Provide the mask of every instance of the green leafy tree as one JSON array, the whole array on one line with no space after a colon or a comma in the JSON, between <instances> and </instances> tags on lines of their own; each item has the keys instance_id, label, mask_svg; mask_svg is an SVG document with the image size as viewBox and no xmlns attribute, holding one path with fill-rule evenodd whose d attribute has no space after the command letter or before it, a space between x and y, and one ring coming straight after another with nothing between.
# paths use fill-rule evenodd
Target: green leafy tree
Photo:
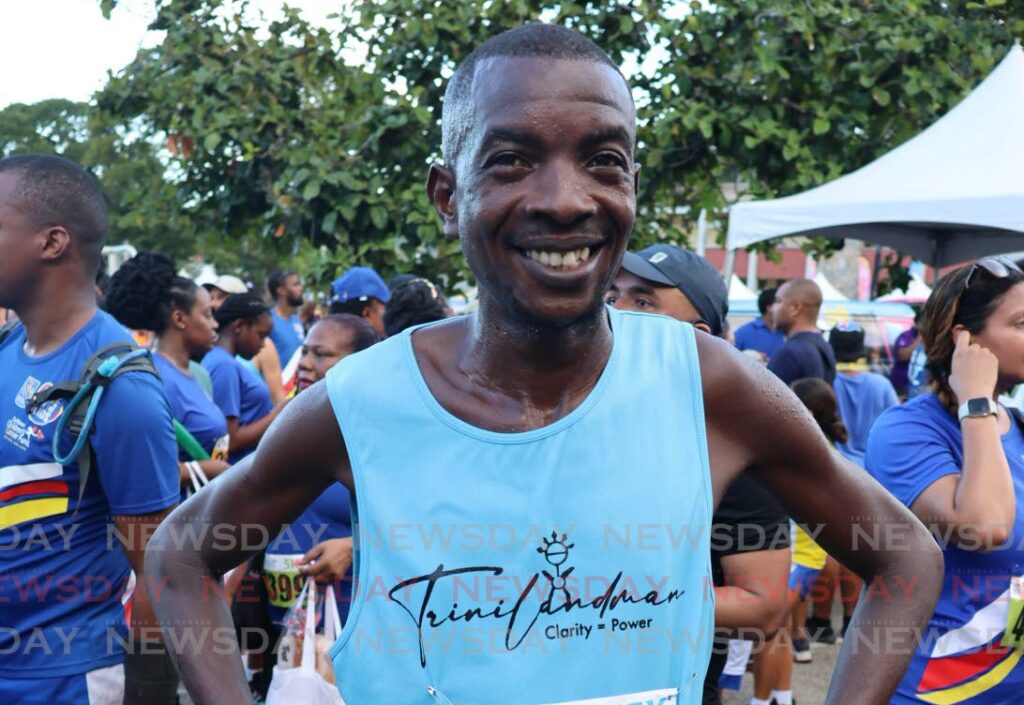
<instances>
[{"instance_id":1,"label":"green leafy tree","mask_svg":"<svg viewBox=\"0 0 1024 705\"><path fill-rule=\"evenodd\" d=\"M142 51L97 97L103 115L152 139L166 138L184 204L231 242L272 262L297 257L325 278L356 262L368 262L386 274L414 269L449 285L468 276L457 243L443 238L422 186L429 162L440 157L440 108L445 79L461 59L489 36L527 21L553 21L580 29L626 66L644 66L630 77L638 107L641 184L635 246L662 239L685 243L701 208L723 223L728 205L739 197L780 197L817 185L867 163L923 129L959 101L1000 59L1024 24L1008 3L919 0L897 3L868 0L723 0L717 3L609 0L570 3L539 0L356 0L352 12L328 27L312 27L295 9L269 24L252 15L244 3L221 0L162 0L154 27L166 33L161 45ZM819 240L808 247L822 253L841 244Z\"/></svg>"}]
</instances>

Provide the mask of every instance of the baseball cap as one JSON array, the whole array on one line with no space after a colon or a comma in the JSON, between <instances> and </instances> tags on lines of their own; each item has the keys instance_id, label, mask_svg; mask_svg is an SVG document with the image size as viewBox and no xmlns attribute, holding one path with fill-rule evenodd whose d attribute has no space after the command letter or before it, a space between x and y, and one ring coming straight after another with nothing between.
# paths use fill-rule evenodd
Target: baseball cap
<instances>
[{"instance_id":1,"label":"baseball cap","mask_svg":"<svg viewBox=\"0 0 1024 705\"><path fill-rule=\"evenodd\" d=\"M254 317L270 311L271 306L266 303L256 292L246 292L238 294L230 294L214 312L214 317L220 325L243 318Z\"/></svg>"},{"instance_id":2,"label":"baseball cap","mask_svg":"<svg viewBox=\"0 0 1024 705\"><path fill-rule=\"evenodd\" d=\"M862 326L855 322L845 321L835 325L829 333L829 342L832 348L836 361L840 363L852 363L868 356L865 346L865 332Z\"/></svg>"},{"instance_id":3,"label":"baseball cap","mask_svg":"<svg viewBox=\"0 0 1024 705\"><path fill-rule=\"evenodd\" d=\"M212 280L204 282L201 285L207 288L216 288L228 294L242 294L247 292L248 288L245 284L239 277L231 275L220 275Z\"/></svg>"},{"instance_id":4,"label":"baseball cap","mask_svg":"<svg viewBox=\"0 0 1024 705\"><path fill-rule=\"evenodd\" d=\"M354 300L367 301L371 296L386 304L390 299L390 292L383 280L372 268L357 266L350 269L332 283L332 301L342 303Z\"/></svg>"},{"instance_id":5,"label":"baseball cap","mask_svg":"<svg viewBox=\"0 0 1024 705\"><path fill-rule=\"evenodd\" d=\"M626 252L621 267L636 276L662 285L675 287L683 293L710 328L713 335L721 335L728 312L728 289L718 271L703 257L676 246L665 244L654 244L635 253Z\"/></svg>"}]
</instances>

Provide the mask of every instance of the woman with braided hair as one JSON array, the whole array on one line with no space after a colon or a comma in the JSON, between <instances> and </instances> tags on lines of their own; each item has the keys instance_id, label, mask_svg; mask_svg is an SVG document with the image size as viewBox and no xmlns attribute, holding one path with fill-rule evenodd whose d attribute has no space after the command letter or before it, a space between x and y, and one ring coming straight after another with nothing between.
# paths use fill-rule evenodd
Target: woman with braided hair
<instances>
[{"instance_id":1,"label":"woman with braided hair","mask_svg":"<svg viewBox=\"0 0 1024 705\"><path fill-rule=\"evenodd\" d=\"M1024 572L1024 514L1016 510L1024 495L1024 431L1020 419L994 400L1024 379L1024 272L1005 257L988 257L946 275L939 281L923 309L920 329L932 382L931 391L884 412L870 431L865 459L866 468L934 532L945 552L945 572L942 592L928 629L892 702L901 705L909 703L956 703L960 705L1006 705L1019 702L1024 680L1024 613L1020 589Z\"/></svg>"},{"instance_id":2,"label":"woman with braided hair","mask_svg":"<svg viewBox=\"0 0 1024 705\"><path fill-rule=\"evenodd\" d=\"M209 479L227 469L228 430L225 416L202 387L190 367L191 361L202 358L214 345L218 325L213 317L209 292L190 280L177 275L172 260L164 254L143 252L128 260L111 278L107 288L106 303L108 312L129 328L151 331L157 336L153 348L153 359L163 381L174 418L198 443L201 449L190 452L180 447L179 462L182 486L187 486L190 480L189 463L195 462Z\"/></svg>"}]
</instances>

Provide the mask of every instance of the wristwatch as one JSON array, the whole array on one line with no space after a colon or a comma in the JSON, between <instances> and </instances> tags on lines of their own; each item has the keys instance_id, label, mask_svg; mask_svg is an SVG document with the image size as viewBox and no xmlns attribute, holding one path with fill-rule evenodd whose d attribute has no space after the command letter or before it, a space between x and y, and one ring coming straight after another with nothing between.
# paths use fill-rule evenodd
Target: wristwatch
<instances>
[{"instance_id":1,"label":"wristwatch","mask_svg":"<svg viewBox=\"0 0 1024 705\"><path fill-rule=\"evenodd\" d=\"M998 406L991 398L983 397L969 399L959 406L958 413L958 419L981 417L992 415L998 416Z\"/></svg>"}]
</instances>

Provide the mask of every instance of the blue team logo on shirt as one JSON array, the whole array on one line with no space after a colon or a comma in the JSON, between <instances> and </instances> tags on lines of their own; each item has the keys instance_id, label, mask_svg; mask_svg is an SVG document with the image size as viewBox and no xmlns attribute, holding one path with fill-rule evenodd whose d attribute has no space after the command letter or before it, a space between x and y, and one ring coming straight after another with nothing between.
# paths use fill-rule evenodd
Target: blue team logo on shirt
<instances>
[{"instance_id":1,"label":"blue team logo on shirt","mask_svg":"<svg viewBox=\"0 0 1024 705\"><path fill-rule=\"evenodd\" d=\"M62 415L64 408L64 404L63 400L56 399L48 401L33 408L28 415L29 420L40 426L44 426L49 424L56 420ZM52 383L47 382L38 387L32 394L43 392L52 387Z\"/></svg>"},{"instance_id":2,"label":"blue team logo on shirt","mask_svg":"<svg viewBox=\"0 0 1024 705\"><path fill-rule=\"evenodd\" d=\"M20 408L25 409L28 402L31 398L42 385L39 380L31 376L28 376L19 390L15 398L15 405Z\"/></svg>"}]
</instances>

